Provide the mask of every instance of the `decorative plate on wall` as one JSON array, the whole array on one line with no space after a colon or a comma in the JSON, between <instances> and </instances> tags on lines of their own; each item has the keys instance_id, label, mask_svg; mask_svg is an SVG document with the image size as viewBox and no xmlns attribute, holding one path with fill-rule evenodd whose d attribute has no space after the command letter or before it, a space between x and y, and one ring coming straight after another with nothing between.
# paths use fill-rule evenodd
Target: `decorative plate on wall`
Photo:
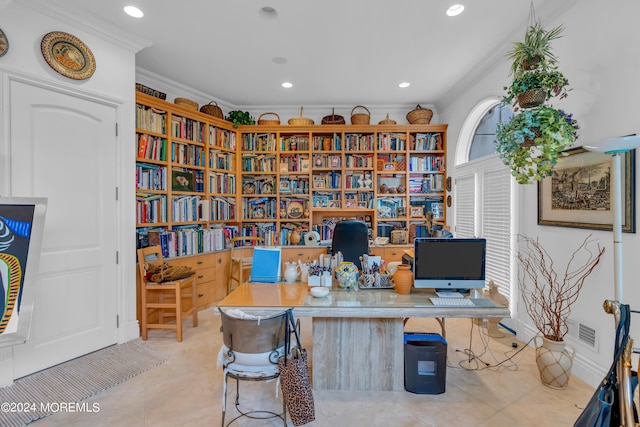
<instances>
[{"instance_id":1,"label":"decorative plate on wall","mask_svg":"<svg viewBox=\"0 0 640 427\"><path fill-rule=\"evenodd\" d=\"M0 57L4 56L8 50L9 48L9 43L7 38L3 31L0 28Z\"/></svg>"},{"instance_id":2,"label":"decorative plate on wall","mask_svg":"<svg viewBox=\"0 0 640 427\"><path fill-rule=\"evenodd\" d=\"M92 76L96 67L95 59L91 51L83 42L73 35L63 32L50 32L43 37L41 44L41 49L45 60L55 71L64 76L78 80L83 80Z\"/></svg>"}]
</instances>

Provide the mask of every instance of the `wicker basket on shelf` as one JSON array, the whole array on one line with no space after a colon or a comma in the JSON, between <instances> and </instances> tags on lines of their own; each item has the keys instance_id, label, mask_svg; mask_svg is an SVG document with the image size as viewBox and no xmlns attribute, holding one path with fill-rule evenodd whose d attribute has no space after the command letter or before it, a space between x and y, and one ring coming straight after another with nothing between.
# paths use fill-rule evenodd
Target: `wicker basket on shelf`
<instances>
[{"instance_id":1,"label":"wicker basket on shelf","mask_svg":"<svg viewBox=\"0 0 640 427\"><path fill-rule=\"evenodd\" d=\"M332 108L332 114L324 117L322 118L321 123L324 124L328 125L332 124L341 125L346 123L344 117L340 115L335 115L334 108Z\"/></svg>"},{"instance_id":2,"label":"wicker basket on shelf","mask_svg":"<svg viewBox=\"0 0 640 427\"><path fill-rule=\"evenodd\" d=\"M174 99L174 103L193 110L198 111L198 103L189 99L185 98L180 98L180 97Z\"/></svg>"},{"instance_id":3,"label":"wicker basket on shelf","mask_svg":"<svg viewBox=\"0 0 640 427\"><path fill-rule=\"evenodd\" d=\"M202 106L199 111L206 114L211 115L217 118L223 119L224 115L222 110L217 104L215 101L212 101L207 104Z\"/></svg>"},{"instance_id":4,"label":"wicker basket on shelf","mask_svg":"<svg viewBox=\"0 0 640 427\"><path fill-rule=\"evenodd\" d=\"M418 104L415 109L409 112L406 117L410 124L429 124L433 114L432 110L428 109L424 109Z\"/></svg>"},{"instance_id":5,"label":"wicker basket on shelf","mask_svg":"<svg viewBox=\"0 0 640 427\"><path fill-rule=\"evenodd\" d=\"M353 107L351 114L351 123L355 125L362 125L360 124L368 125L370 122L370 114L369 110L365 107L360 105ZM354 115L354 111L358 108L360 108L365 109L367 113L355 113Z\"/></svg>"},{"instance_id":6,"label":"wicker basket on shelf","mask_svg":"<svg viewBox=\"0 0 640 427\"><path fill-rule=\"evenodd\" d=\"M258 117L257 124L260 125L280 125L280 118L278 114L273 112L265 112ZM277 117L277 121L276 119L263 119L262 117L266 115L273 115Z\"/></svg>"},{"instance_id":7,"label":"wicker basket on shelf","mask_svg":"<svg viewBox=\"0 0 640 427\"><path fill-rule=\"evenodd\" d=\"M394 125L398 123L396 121L389 118L389 114L387 112L386 117L386 118L382 120L377 124L382 125L390 125L388 124Z\"/></svg>"},{"instance_id":8,"label":"wicker basket on shelf","mask_svg":"<svg viewBox=\"0 0 640 427\"><path fill-rule=\"evenodd\" d=\"M289 125L313 125L314 123L313 119L303 117L303 107L301 107L301 110L300 117L292 118L289 119L288 122Z\"/></svg>"}]
</instances>

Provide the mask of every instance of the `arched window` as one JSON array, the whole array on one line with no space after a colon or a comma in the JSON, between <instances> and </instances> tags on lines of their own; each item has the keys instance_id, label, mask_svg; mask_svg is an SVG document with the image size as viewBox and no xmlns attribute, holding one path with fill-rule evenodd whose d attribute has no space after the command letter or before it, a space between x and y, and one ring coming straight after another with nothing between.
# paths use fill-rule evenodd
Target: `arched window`
<instances>
[{"instance_id":1,"label":"arched window","mask_svg":"<svg viewBox=\"0 0 640 427\"><path fill-rule=\"evenodd\" d=\"M484 99L470 112L461 129L455 152L454 183L454 233L456 237L483 237L487 239L486 280L494 280L502 294L511 300L511 295L515 294L515 286L513 250L515 243L515 184L508 168L504 165L495 152L495 136L497 124L502 121L510 121L512 114L510 108L502 106L499 97Z\"/></svg>"}]
</instances>

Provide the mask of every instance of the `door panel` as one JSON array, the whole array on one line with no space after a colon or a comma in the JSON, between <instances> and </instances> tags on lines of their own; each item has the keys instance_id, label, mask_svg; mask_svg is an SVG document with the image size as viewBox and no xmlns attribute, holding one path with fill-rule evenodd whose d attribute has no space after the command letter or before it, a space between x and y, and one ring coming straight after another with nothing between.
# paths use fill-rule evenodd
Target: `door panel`
<instances>
[{"instance_id":1,"label":"door panel","mask_svg":"<svg viewBox=\"0 0 640 427\"><path fill-rule=\"evenodd\" d=\"M115 198L116 166L115 107L59 91L34 86L13 80L10 85L10 104L11 194L15 196L48 197L48 207L44 230L39 278L30 341L14 348L14 371L17 378L112 344L116 342L116 202Z\"/></svg>"}]
</instances>

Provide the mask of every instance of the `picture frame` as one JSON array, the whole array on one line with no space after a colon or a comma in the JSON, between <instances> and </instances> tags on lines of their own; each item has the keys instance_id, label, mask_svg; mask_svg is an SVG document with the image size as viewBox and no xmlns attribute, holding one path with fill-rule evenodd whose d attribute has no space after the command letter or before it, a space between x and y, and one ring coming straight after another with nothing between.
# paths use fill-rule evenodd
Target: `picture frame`
<instances>
[{"instance_id":1,"label":"picture frame","mask_svg":"<svg viewBox=\"0 0 640 427\"><path fill-rule=\"evenodd\" d=\"M383 170L389 170L394 171L395 169L395 163L391 162L392 163L384 163L383 166Z\"/></svg>"},{"instance_id":2,"label":"picture frame","mask_svg":"<svg viewBox=\"0 0 640 427\"><path fill-rule=\"evenodd\" d=\"M192 171L180 171L172 170L172 191L178 191L193 192L195 187L195 182L194 175Z\"/></svg>"},{"instance_id":3,"label":"picture frame","mask_svg":"<svg viewBox=\"0 0 640 427\"><path fill-rule=\"evenodd\" d=\"M312 203L314 208L324 208L328 207L328 196L313 196Z\"/></svg>"},{"instance_id":4,"label":"picture frame","mask_svg":"<svg viewBox=\"0 0 640 427\"><path fill-rule=\"evenodd\" d=\"M324 176L314 176L313 179L313 188L316 189L322 189L326 188L326 181Z\"/></svg>"},{"instance_id":5,"label":"picture frame","mask_svg":"<svg viewBox=\"0 0 640 427\"><path fill-rule=\"evenodd\" d=\"M424 217L424 207L422 206L410 206L410 216L413 218L420 218Z\"/></svg>"},{"instance_id":6,"label":"picture frame","mask_svg":"<svg viewBox=\"0 0 640 427\"><path fill-rule=\"evenodd\" d=\"M330 167L333 168L339 168L341 167L340 162L341 164L341 160L340 156L331 156L330 159Z\"/></svg>"},{"instance_id":7,"label":"picture frame","mask_svg":"<svg viewBox=\"0 0 640 427\"><path fill-rule=\"evenodd\" d=\"M339 208L341 207L341 203L340 200L328 200L328 207L331 208Z\"/></svg>"},{"instance_id":8,"label":"picture frame","mask_svg":"<svg viewBox=\"0 0 640 427\"><path fill-rule=\"evenodd\" d=\"M565 150L566 156L554 168L550 177L545 178L538 183L538 224L542 225L603 230L612 230L613 219L610 177L612 155L591 152L582 147ZM635 164L636 150L621 153L622 219L622 232L635 233Z\"/></svg>"},{"instance_id":9,"label":"picture frame","mask_svg":"<svg viewBox=\"0 0 640 427\"><path fill-rule=\"evenodd\" d=\"M357 203L355 199L346 199L345 202L345 208L355 208L357 205Z\"/></svg>"},{"instance_id":10,"label":"picture frame","mask_svg":"<svg viewBox=\"0 0 640 427\"><path fill-rule=\"evenodd\" d=\"M279 188L279 192L282 193L290 193L291 191L290 181L287 179L281 179L280 181Z\"/></svg>"}]
</instances>

